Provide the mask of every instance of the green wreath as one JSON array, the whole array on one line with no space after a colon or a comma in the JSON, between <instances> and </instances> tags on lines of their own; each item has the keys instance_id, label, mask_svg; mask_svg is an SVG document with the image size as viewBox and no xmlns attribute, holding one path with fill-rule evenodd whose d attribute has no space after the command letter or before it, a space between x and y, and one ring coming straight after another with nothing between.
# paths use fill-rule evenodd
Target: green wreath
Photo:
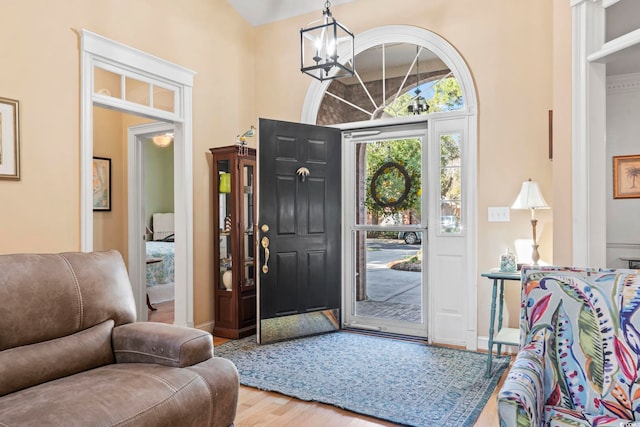
<instances>
[{"instance_id":1,"label":"green wreath","mask_svg":"<svg viewBox=\"0 0 640 427\"><path fill-rule=\"evenodd\" d=\"M411 187L411 179L406 169L399 163L390 161L385 163L376 171L371 180L370 185L370 193L372 198L377 205L383 208L394 208L403 204L409 194ZM397 187L400 183L400 188Z\"/></svg>"}]
</instances>

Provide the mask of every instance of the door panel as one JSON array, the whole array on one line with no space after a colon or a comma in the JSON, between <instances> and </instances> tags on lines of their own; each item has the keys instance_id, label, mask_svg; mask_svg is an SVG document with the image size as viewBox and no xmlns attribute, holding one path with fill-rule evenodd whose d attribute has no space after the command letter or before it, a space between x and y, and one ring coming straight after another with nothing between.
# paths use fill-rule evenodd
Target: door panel
<instances>
[{"instance_id":1,"label":"door panel","mask_svg":"<svg viewBox=\"0 0 640 427\"><path fill-rule=\"evenodd\" d=\"M430 153L432 157L440 159L437 165L432 165L430 179L439 184L430 194L429 203L436 208L429 212L430 222L435 225L429 232L430 250L428 254L429 269L429 280L436 285L431 287L429 294L431 321L430 340L445 344L470 346L467 337L476 335L474 328L475 304L472 296L476 292L473 284L477 281L473 276L475 269L469 266L471 254L469 230L475 227L470 227L469 204L468 200L470 196L464 174L469 166L467 162L468 150L465 131L465 119L432 120Z\"/></svg>"},{"instance_id":2,"label":"door panel","mask_svg":"<svg viewBox=\"0 0 640 427\"><path fill-rule=\"evenodd\" d=\"M341 247L340 243L341 187L341 132L337 129L260 119L259 177L260 196L259 205L261 233L260 238L260 262L262 266L258 290L259 300L259 342L264 343L338 329L339 321L339 310L341 302Z\"/></svg>"}]
</instances>

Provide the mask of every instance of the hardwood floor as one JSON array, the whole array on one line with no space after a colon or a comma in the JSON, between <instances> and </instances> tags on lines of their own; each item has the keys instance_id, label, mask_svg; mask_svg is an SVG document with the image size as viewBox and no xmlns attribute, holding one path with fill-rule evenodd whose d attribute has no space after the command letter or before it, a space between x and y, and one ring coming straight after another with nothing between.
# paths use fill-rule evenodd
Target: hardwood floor
<instances>
[{"instance_id":1,"label":"hardwood floor","mask_svg":"<svg viewBox=\"0 0 640 427\"><path fill-rule=\"evenodd\" d=\"M157 309L154 311L148 309L148 321L152 322L167 323L173 324L174 320L174 301L169 301L160 303L154 304L153 303L153 307Z\"/></svg>"},{"instance_id":2,"label":"hardwood floor","mask_svg":"<svg viewBox=\"0 0 640 427\"><path fill-rule=\"evenodd\" d=\"M370 417L353 413L333 406L315 402L306 402L277 393L264 391L244 386L240 386L238 410L234 427L296 427L300 426L309 427L373 427L377 426L388 427L398 426L395 424ZM499 427L496 399L497 393L503 382L506 375L506 370L494 392L473 427ZM153 305L158 309L154 311L149 311L149 321L168 323L173 323L173 302L168 302ZM214 337L214 347L228 341L226 338Z\"/></svg>"}]
</instances>

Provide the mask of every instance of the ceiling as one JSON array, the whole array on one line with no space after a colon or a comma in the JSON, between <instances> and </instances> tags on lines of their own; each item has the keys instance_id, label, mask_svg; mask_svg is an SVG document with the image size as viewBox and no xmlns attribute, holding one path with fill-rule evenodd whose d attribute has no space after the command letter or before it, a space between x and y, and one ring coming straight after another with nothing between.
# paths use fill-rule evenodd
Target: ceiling
<instances>
[{"instance_id":1,"label":"ceiling","mask_svg":"<svg viewBox=\"0 0 640 427\"><path fill-rule=\"evenodd\" d=\"M309 13L314 11L318 11L318 18L322 17L322 12L325 2L324 0L226 0L247 22L254 26L258 26ZM355 0L331 0L331 5L333 6L354 1ZM308 23L304 22L299 25L304 26Z\"/></svg>"}]
</instances>

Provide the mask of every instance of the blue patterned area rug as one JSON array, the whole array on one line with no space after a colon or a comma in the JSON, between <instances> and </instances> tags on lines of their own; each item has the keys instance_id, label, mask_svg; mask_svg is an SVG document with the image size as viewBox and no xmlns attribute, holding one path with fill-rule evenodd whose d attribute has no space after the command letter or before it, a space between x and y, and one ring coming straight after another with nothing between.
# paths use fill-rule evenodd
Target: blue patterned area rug
<instances>
[{"instance_id":1,"label":"blue patterned area rug","mask_svg":"<svg viewBox=\"0 0 640 427\"><path fill-rule=\"evenodd\" d=\"M404 425L426 427L439 426L471 427L481 412L509 362L509 358L493 358L492 378L485 378L487 355L483 354L385 338L342 332L338 332L259 346L254 336L216 346L215 353L234 362L238 369L242 385L277 392L303 400L320 402Z\"/></svg>"}]
</instances>

